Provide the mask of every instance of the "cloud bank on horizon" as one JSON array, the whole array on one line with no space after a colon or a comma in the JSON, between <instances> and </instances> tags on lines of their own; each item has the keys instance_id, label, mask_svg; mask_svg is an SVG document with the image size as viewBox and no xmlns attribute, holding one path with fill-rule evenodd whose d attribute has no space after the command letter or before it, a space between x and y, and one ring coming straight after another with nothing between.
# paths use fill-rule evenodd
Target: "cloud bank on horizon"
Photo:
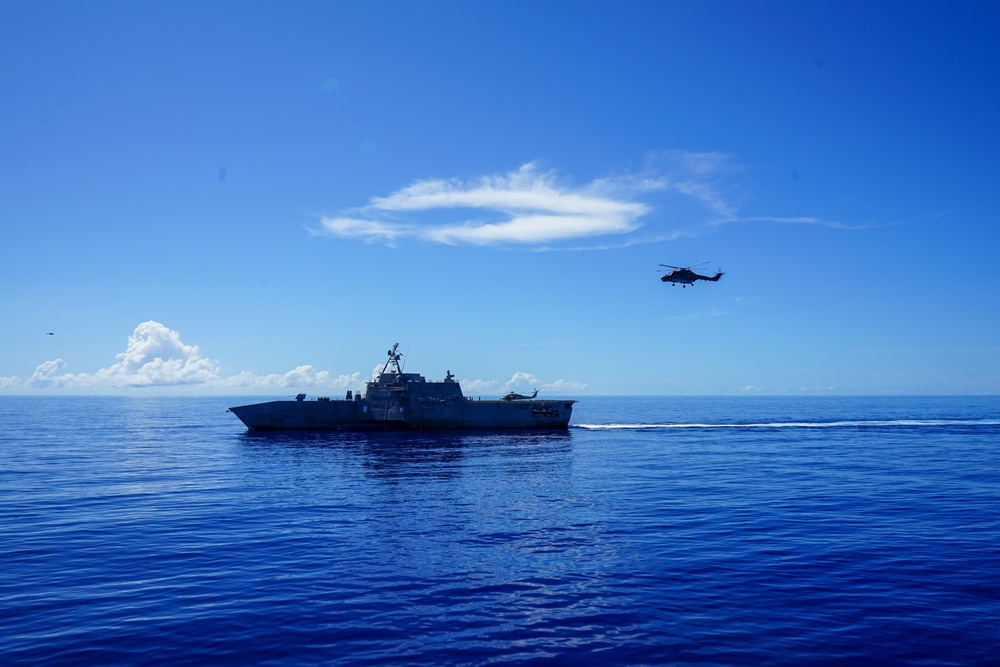
<instances>
[{"instance_id":1,"label":"cloud bank on horizon","mask_svg":"<svg viewBox=\"0 0 1000 667\"><path fill-rule=\"evenodd\" d=\"M722 153L671 150L650 153L643 173L602 178L577 187L560 179L555 170L542 171L535 163L527 163L512 172L469 180L451 179L430 179L417 181L385 197L372 197L366 206L322 219L313 234L392 245L407 239L451 245L514 245L544 247L602 237L619 237L635 243L635 233L646 226L642 220L655 210L652 204L639 200L657 193L675 196L688 208L695 206L706 224L734 221L737 209L719 191L715 181L729 170L730 157ZM663 240L662 231L650 239Z\"/></svg>"},{"instance_id":2,"label":"cloud bank on horizon","mask_svg":"<svg viewBox=\"0 0 1000 667\"><path fill-rule=\"evenodd\" d=\"M201 356L198 346L185 344L177 332L158 322L150 320L139 324L129 337L125 351L116 355L116 362L93 373L66 373L67 362L59 358L41 363L25 381L15 376L0 376L0 390L8 393L45 391L78 393L165 388L178 390L191 389L220 392L246 393L250 391L265 393L271 390L295 390L342 391L359 388L383 366L377 366L368 377L359 372L337 375L305 364L282 374L257 375L249 370L224 377L219 361ZM466 392L497 393L530 385L558 391L582 391L588 387L584 383L562 380L544 384L531 373L517 372L506 382L491 380L462 380Z\"/></svg>"}]
</instances>

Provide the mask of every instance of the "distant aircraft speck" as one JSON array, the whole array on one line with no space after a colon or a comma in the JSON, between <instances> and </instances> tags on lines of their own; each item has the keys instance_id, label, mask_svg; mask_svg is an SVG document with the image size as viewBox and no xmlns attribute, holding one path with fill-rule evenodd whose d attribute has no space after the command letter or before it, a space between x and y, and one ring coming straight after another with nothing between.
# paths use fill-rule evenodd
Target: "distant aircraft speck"
<instances>
[{"instance_id":1,"label":"distant aircraft speck","mask_svg":"<svg viewBox=\"0 0 1000 667\"><path fill-rule=\"evenodd\" d=\"M55 334L52 332L46 332L46 335L52 336Z\"/></svg>"}]
</instances>

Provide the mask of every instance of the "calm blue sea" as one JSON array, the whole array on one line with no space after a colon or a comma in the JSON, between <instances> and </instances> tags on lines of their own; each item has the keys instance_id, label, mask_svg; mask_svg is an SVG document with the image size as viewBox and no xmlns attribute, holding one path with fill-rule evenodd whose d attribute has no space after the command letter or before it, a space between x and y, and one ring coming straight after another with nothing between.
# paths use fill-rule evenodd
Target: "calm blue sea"
<instances>
[{"instance_id":1,"label":"calm blue sea","mask_svg":"<svg viewBox=\"0 0 1000 667\"><path fill-rule=\"evenodd\" d=\"M1000 665L1000 397L889 398L586 398L578 403L568 433L252 434L226 408L246 398L1 397L0 406L0 661L5 665L559 665Z\"/></svg>"}]
</instances>

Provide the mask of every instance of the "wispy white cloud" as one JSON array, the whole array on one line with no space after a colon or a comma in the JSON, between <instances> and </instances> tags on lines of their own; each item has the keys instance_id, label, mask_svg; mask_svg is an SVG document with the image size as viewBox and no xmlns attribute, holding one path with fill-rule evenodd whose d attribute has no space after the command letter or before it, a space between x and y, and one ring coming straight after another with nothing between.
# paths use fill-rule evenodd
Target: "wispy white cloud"
<instances>
[{"instance_id":1,"label":"wispy white cloud","mask_svg":"<svg viewBox=\"0 0 1000 667\"><path fill-rule=\"evenodd\" d=\"M674 193L705 207L716 216L731 214L729 206L710 184L711 174L726 157L720 154L683 154L685 159L673 155L670 173L660 174L649 169L638 175L629 174L599 179L577 186L560 179L554 170L544 171L531 162L512 172L473 179L430 179L418 181L385 197L373 197L365 207L322 219L313 233L340 238L394 244L406 238L450 245L487 245L512 244L534 247L602 237L626 237L642 228L655 207L643 199L656 192ZM658 211L660 215L669 217L669 211Z\"/></svg>"},{"instance_id":2,"label":"wispy white cloud","mask_svg":"<svg viewBox=\"0 0 1000 667\"><path fill-rule=\"evenodd\" d=\"M852 223L812 216L790 216L786 217L774 216L753 216L743 217L735 216L731 218L715 220L712 224L739 223L763 223L785 225L805 225L826 227L833 229L855 231L883 228L940 218L946 214L941 213L914 219L901 219L878 222L866 222Z\"/></svg>"},{"instance_id":3,"label":"wispy white cloud","mask_svg":"<svg viewBox=\"0 0 1000 667\"><path fill-rule=\"evenodd\" d=\"M322 224L326 233L343 238L364 240L368 242L379 241L392 242L401 237L409 235L406 225L394 225L371 220L348 217L337 217L335 218L324 218Z\"/></svg>"},{"instance_id":4,"label":"wispy white cloud","mask_svg":"<svg viewBox=\"0 0 1000 667\"><path fill-rule=\"evenodd\" d=\"M305 390L317 392L341 392L348 389L359 390L383 369L380 363L368 374L357 372L336 374L307 365L301 365L287 372L259 375L249 370L225 376L219 361L202 356L198 346L184 343L179 333L156 321L147 321L138 325L128 339L125 351L117 355L114 363L93 373L69 373L69 364L60 358L40 363L29 378L23 380L16 376L0 377L0 389L6 393L50 391L77 393L103 393L111 391L152 390L198 391L209 393L268 393L272 390L290 394ZM490 381L474 381L470 386L462 385L466 393L499 393L500 389L528 384L567 391L587 388L584 384L558 380L553 383L542 383L531 373L516 373L508 382Z\"/></svg>"},{"instance_id":5,"label":"wispy white cloud","mask_svg":"<svg viewBox=\"0 0 1000 667\"><path fill-rule=\"evenodd\" d=\"M641 171L606 176L578 185L530 161L512 172L465 179L422 179L385 196L373 196L366 205L321 218L311 232L317 235L395 246L408 240L451 245L504 245L538 249L598 249L627 247L639 243L661 242L703 233L712 226L735 223L814 225L851 231L900 223L851 223L809 215L791 216L746 215L738 177L745 172L731 155L712 151L662 150L648 152Z\"/></svg>"},{"instance_id":6,"label":"wispy white cloud","mask_svg":"<svg viewBox=\"0 0 1000 667\"><path fill-rule=\"evenodd\" d=\"M738 213L736 204L722 183L723 176L740 171L729 154L718 152L703 152L675 150L653 151L647 154L647 171L651 174L663 174L656 179L661 189L690 199L703 205L713 216L707 221L727 220L736 217Z\"/></svg>"},{"instance_id":7,"label":"wispy white cloud","mask_svg":"<svg viewBox=\"0 0 1000 667\"><path fill-rule=\"evenodd\" d=\"M676 322L697 321L717 317L728 315L730 311L720 310L713 310L711 311L705 311L681 315L670 316L663 318L663 321L668 322Z\"/></svg>"},{"instance_id":8,"label":"wispy white cloud","mask_svg":"<svg viewBox=\"0 0 1000 667\"><path fill-rule=\"evenodd\" d=\"M647 157L647 168L650 173L662 173L660 180L663 190L697 201L713 215L700 221L704 224L712 226L734 223L757 223L787 225L807 225L853 231L892 226L914 221L908 220L849 222L810 215L790 216L746 215L741 209L741 204L746 204L736 195L740 191L728 177L743 172L731 155L719 152L702 152L679 150L650 151ZM932 218L944 214L935 214Z\"/></svg>"}]
</instances>

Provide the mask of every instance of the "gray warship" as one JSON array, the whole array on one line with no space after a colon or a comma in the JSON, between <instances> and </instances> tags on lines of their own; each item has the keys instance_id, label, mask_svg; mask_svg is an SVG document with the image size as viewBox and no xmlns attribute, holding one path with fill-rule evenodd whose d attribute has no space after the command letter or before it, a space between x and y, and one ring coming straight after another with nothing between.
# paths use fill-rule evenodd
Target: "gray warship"
<instances>
[{"instance_id":1,"label":"gray warship","mask_svg":"<svg viewBox=\"0 0 1000 667\"><path fill-rule=\"evenodd\" d=\"M367 383L364 395L347 392L344 399L319 398L306 401L306 394L300 394L293 400L279 400L229 408L250 430L321 429L366 430L444 429L567 429L575 400L551 400L537 399L537 389L532 396L510 393L497 400L474 400L463 395L460 385L449 370L442 381L428 381L420 374L402 372L397 342L388 352L388 360L375 379Z\"/></svg>"}]
</instances>

